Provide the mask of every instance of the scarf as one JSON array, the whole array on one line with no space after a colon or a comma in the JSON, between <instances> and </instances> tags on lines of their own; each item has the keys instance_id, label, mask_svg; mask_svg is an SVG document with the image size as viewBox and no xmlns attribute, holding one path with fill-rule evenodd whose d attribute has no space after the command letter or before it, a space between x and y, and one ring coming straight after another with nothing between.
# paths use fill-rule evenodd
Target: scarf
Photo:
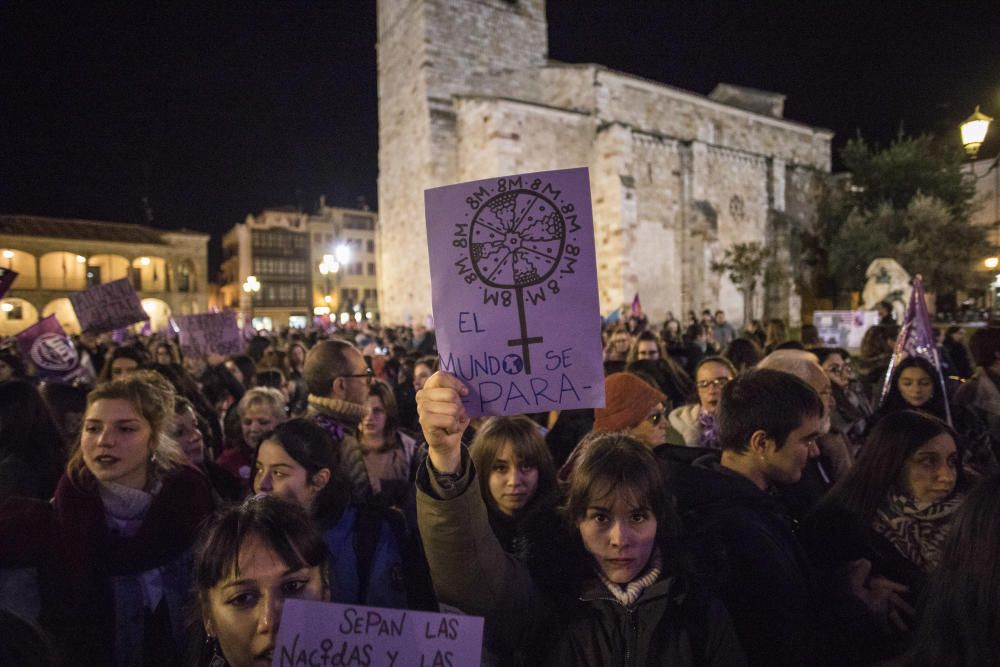
<instances>
[{"instance_id":1,"label":"scarf","mask_svg":"<svg viewBox=\"0 0 1000 667\"><path fill-rule=\"evenodd\" d=\"M139 531L155 496L161 486L158 482L152 493L111 482L107 483L98 482L98 491L105 510L106 523L112 534L134 539ZM138 574L137 578L143 593L144 606L151 611L155 610L162 598L163 592L162 569L157 567Z\"/></svg>"},{"instance_id":2,"label":"scarf","mask_svg":"<svg viewBox=\"0 0 1000 667\"><path fill-rule=\"evenodd\" d=\"M699 409L698 423L700 428L699 446L705 448L720 449L718 427L717 422L713 414Z\"/></svg>"},{"instance_id":3,"label":"scarf","mask_svg":"<svg viewBox=\"0 0 1000 667\"><path fill-rule=\"evenodd\" d=\"M358 424L365 414L366 406L330 397L322 397L310 394L308 398L308 409L307 416L322 428L328 432L340 449L342 470L351 484L353 500L360 502L371 500L373 490L370 484L367 466L355 433Z\"/></svg>"},{"instance_id":4,"label":"scarf","mask_svg":"<svg viewBox=\"0 0 1000 667\"><path fill-rule=\"evenodd\" d=\"M911 498L904 494L892 492L876 513L873 525L873 529L888 540L898 552L926 572L934 570L940 563L943 546L956 511L964 500L964 494L955 494L943 501L920 509Z\"/></svg>"},{"instance_id":5,"label":"scarf","mask_svg":"<svg viewBox=\"0 0 1000 667\"><path fill-rule=\"evenodd\" d=\"M626 607L631 607L638 599L644 590L657 581L662 573L662 559L658 547L654 552L644 572L638 577L627 584L620 585L610 581L598 567L597 571L598 577L605 587L619 603Z\"/></svg>"}]
</instances>

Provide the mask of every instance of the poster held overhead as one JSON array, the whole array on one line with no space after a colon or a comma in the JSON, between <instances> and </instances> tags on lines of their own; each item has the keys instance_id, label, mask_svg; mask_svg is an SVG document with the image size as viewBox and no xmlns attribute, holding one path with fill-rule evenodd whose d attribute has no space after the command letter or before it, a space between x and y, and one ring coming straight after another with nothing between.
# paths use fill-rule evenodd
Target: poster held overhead
<instances>
[{"instance_id":1,"label":"poster held overhead","mask_svg":"<svg viewBox=\"0 0 1000 667\"><path fill-rule=\"evenodd\" d=\"M236 323L235 314L231 311L183 316L175 316L174 321L179 330L178 334L179 344L185 356L206 357L210 352L226 356L242 354L244 350L244 343Z\"/></svg>"},{"instance_id":2,"label":"poster held overhead","mask_svg":"<svg viewBox=\"0 0 1000 667\"><path fill-rule=\"evenodd\" d=\"M471 389L464 401L468 415L507 415L604 406L604 387L593 225L588 169L578 168L494 178L426 190L425 202L434 316L441 369L456 375Z\"/></svg>"},{"instance_id":3,"label":"poster held overhead","mask_svg":"<svg viewBox=\"0 0 1000 667\"><path fill-rule=\"evenodd\" d=\"M95 286L83 291L70 294L69 298L80 324L81 330L93 333L101 333L115 330L142 321L149 320L149 317L142 307L140 299L126 277L118 280Z\"/></svg>"},{"instance_id":4,"label":"poster held overhead","mask_svg":"<svg viewBox=\"0 0 1000 667\"><path fill-rule=\"evenodd\" d=\"M75 347L54 315L50 315L15 335L24 358L30 360L36 368L41 379L54 382L71 383L77 380L90 379L88 370L81 366L79 356Z\"/></svg>"}]
</instances>

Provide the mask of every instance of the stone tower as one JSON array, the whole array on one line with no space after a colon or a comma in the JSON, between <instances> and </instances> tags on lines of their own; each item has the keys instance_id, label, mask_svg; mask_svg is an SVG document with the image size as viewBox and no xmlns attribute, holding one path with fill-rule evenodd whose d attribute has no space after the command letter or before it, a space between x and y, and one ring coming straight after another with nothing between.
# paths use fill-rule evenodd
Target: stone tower
<instances>
[{"instance_id":1,"label":"stone tower","mask_svg":"<svg viewBox=\"0 0 1000 667\"><path fill-rule=\"evenodd\" d=\"M381 260L380 307L386 322L420 321L431 312L430 278L423 207L423 189L459 182L456 170L456 115L452 97L474 92L504 93L504 75L545 66L547 55L547 29L544 0L377 0L379 127L379 171L378 187Z\"/></svg>"},{"instance_id":2,"label":"stone tower","mask_svg":"<svg viewBox=\"0 0 1000 667\"><path fill-rule=\"evenodd\" d=\"M729 278L711 269L733 243L759 242L775 250L774 263L783 275L753 296L766 315L796 321L798 307L790 292L798 267L791 238L816 224L816 203L823 174L829 173L831 132L784 119L784 95L722 83L707 97L592 64L568 64L548 60L545 0L378 0L379 194L382 314L387 322L420 321L432 311L423 204L424 188L517 173L586 166L590 171L600 304L603 314L629 302L637 291L651 319L721 306L737 324L743 313L743 298Z\"/></svg>"}]
</instances>

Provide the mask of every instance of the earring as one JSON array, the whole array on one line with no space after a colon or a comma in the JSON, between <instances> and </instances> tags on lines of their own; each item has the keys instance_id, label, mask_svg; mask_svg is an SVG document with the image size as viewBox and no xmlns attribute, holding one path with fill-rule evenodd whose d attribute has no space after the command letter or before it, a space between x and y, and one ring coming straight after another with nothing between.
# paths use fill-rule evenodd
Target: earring
<instances>
[{"instance_id":1,"label":"earring","mask_svg":"<svg viewBox=\"0 0 1000 667\"><path fill-rule=\"evenodd\" d=\"M208 653L210 648L211 652L211 657L207 667L229 667L228 663L221 652L221 647L217 638L210 635L206 635L205 642L205 652Z\"/></svg>"}]
</instances>

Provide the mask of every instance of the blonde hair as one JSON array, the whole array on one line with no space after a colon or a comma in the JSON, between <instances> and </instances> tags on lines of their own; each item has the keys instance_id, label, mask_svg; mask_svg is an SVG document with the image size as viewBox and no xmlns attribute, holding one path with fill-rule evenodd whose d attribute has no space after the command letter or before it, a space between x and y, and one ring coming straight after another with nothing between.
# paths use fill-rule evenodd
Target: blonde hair
<instances>
[{"instance_id":1,"label":"blonde hair","mask_svg":"<svg viewBox=\"0 0 1000 667\"><path fill-rule=\"evenodd\" d=\"M270 387L254 387L246 392L237 407L237 412L242 419L248 410L255 405L266 405L270 407L279 421L283 421L288 417L285 411L287 403L284 395L277 389Z\"/></svg>"},{"instance_id":2,"label":"blonde hair","mask_svg":"<svg viewBox=\"0 0 1000 667\"><path fill-rule=\"evenodd\" d=\"M150 457L146 479L153 481L162 479L187 464L187 458L181 449L168 435L173 423L175 393L172 386L164 377L154 371L140 371L129 375L128 379L101 383L87 395L87 412L98 400L123 400L128 401L142 419L148 423L150 428ZM94 479L85 465L79 437L67 464L66 475L77 484Z\"/></svg>"}]
</instances>

